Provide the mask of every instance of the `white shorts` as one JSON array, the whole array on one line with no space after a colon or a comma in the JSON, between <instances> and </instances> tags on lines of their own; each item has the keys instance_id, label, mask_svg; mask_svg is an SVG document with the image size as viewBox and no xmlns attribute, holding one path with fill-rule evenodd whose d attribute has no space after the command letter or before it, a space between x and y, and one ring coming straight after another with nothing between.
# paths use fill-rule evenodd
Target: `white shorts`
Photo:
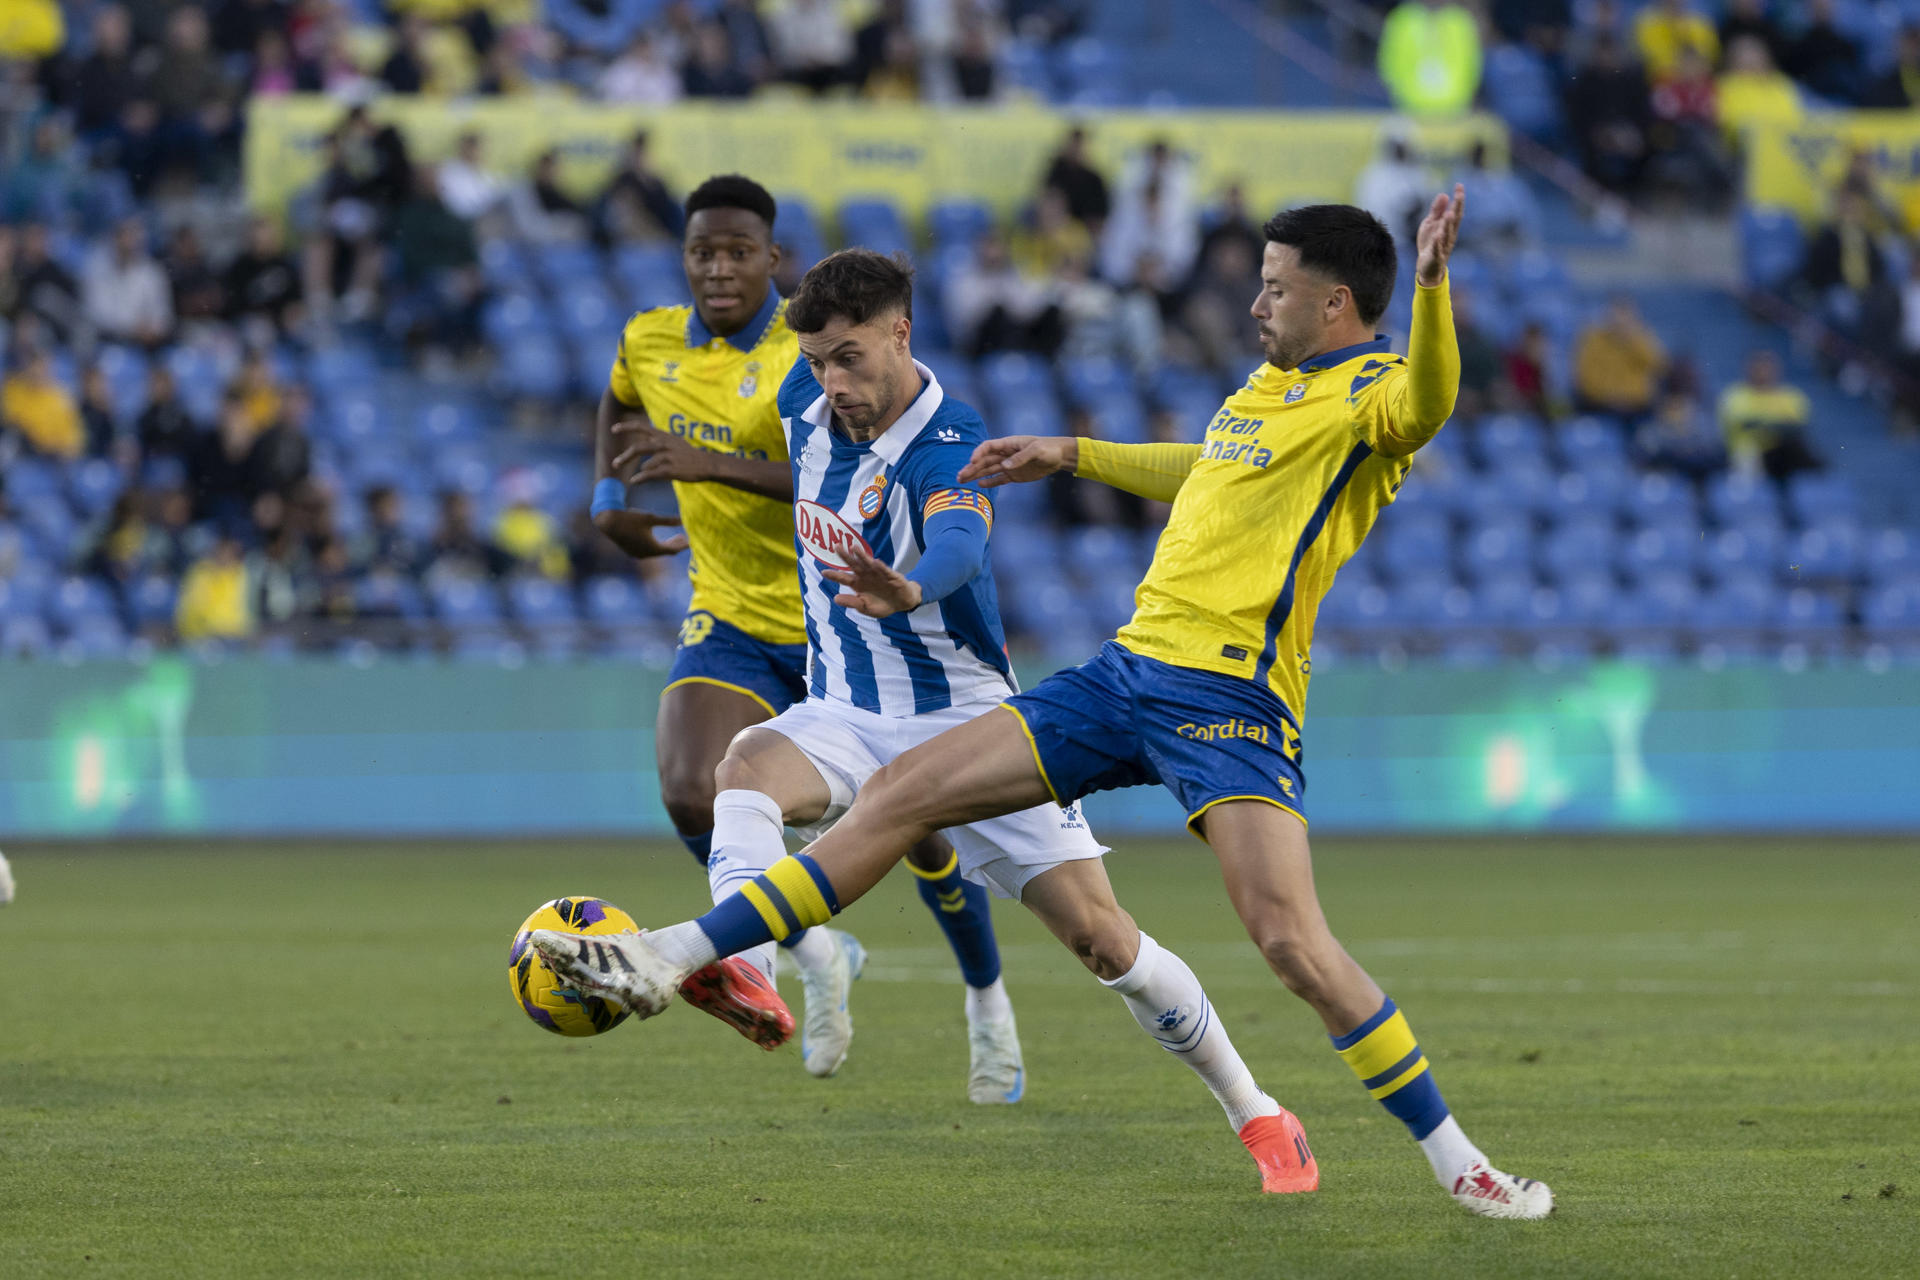
<instances>
[{"instance_id":1,"label":"white shorts","mask_svg":"<svg viewBox=\"0 0 1920 1280\"><path fill-rule=\"evenodd\" d=\"M888 717L838 702L809 697L753 729L771 729L789 739L814 766L829 788L830 800L826 813L813 825L793 828L807 842L820 838L851 807L861 787L877 770L908 750L991 709L977 704L904 717ZM1095 840L1076 803L1064 808L1046 804L944 831L956 851L962 876L1000 896L1018 900L1026 884L1043 872L1066 862L1100 857L1109 850Z\"/></svg>"}]
</instances>

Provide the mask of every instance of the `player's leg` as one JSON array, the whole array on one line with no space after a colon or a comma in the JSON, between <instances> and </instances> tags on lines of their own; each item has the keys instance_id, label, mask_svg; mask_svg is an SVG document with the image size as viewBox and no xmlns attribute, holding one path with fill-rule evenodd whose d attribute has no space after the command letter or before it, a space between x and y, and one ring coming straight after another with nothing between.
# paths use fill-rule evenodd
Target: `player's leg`
<instances>
[{"instance_id":1,"label":"player's leg","mask_svg":"<svg viewBox=\"0 0 1920 1280\"><path fill-rule=\"evenodd\" d=\"M10 866L4 854L0 854L0 906L8 905L12 900L15 894L15 885Z\"/></svg>"},{"instance_id":2,"label":"player's leg","mask_svg":"<svg viewBox=\"0 0 1920 1280\"><path fill-rule=\"evenodd\" d=\"M1011 1062L1024 1078L1011 1000L1004 983L988 891L962 877L960 860L951 842L939 833L914 845L906 859L920 896L942 930L954 954L965 985L965 1008L972 1048L969 1093L975 1102L1017 1101L1018 1091L1007 1086L993 1064Z\"/></svg>"},{"instance_id":3,"label":"player's leg","mask_svg":"<svg viewBox=\"0 0 1920 1280\"><path fill-rule=\"evenodd\" d=\"M1195 1072L1220 1104L1230 1124L1260 1166L1266 1191L1273 1192L1309 1191L1318 1187L1318 1171L1298 1121L1258 1086L1196 976L1182 959L1140 930L1115 897L1103 863L1097 858L1062 863L1041 872L1021 888L1020 899L1106 986L1119 994L1141 1029Z\"/></svg>"},{"instance_id":4,"label":"player's leg","mask_svg":"<svg viewBox=\"0 0 1920 1280\"><path fill-rule=\"evenodd\" d=\"M784 827L818 822L839 799L820 767L780 729L780 717L768 725L747 730L736 739L717 769L713 851L715 903L745 887L786 855ZM810 1074L830 1077L844 1061L853 1035L848 992L865 961L857 939L836 930L819 927L795 931L779 941L800 972L806 999L801 1061ZM772 942L742 954L765 954L771 974ZM673 946L672 929L660 936L662 946ZM785 717L806 716L809 712L792 710ZM816 732L816 746L827 746Z\"/></svg>"},{"instance_id":5,"label":"player's leg","mask_svg":"<svg viewBox=\"0 0 1920 1280\"><path fill-rule=\"evenodd\" d=\"M1552 1210L1552 1196L1546 1185L1496 1171L1450 1115L1428 1064L1403 1015L1331 933L1314 890L1309 846L1303 821L1286 809L1258 800L1230 800L1208 807L1199 817L1202 833L1219 860L1229 897L1253 941L1280 980L1319 1014L1337 1052L1375 1099L1405 1124L1426 1155L1438 1181L1465 1207L1489 1217L1538 1218Z\"/></svg>"},{"instance_id":6,"label":"player's leg","mask_svg":"<svg viewBox=\"0 0 1920 1280\"><path fill-rule=\"evenodd\" d=\"M532 942L559 973L646 1018L662 1011L686 975L716 960L827 921L873 887L916 843L944 828L1029 807L1052 799L1018 716L995 709L944 732L871 774L849 812L804 852L783 859L701 917L645 937L583 948L571 935L535 931Z\"/></svg>"},{"instance_id":7,"label":"player's leg","mask_svg":"<svg viewBox=\"0 0 1920 1280\"><path fill-rule=\"evenodd\" d=\"M776 711L757 692L703 677L678 675L684 665L677 658L674 676L660 698L656 722L655 747L661 800L679 838L703 868L708 865L714 819L715 771L734 737L745 728L769 720Z\"/></svg>"}]
</instances>

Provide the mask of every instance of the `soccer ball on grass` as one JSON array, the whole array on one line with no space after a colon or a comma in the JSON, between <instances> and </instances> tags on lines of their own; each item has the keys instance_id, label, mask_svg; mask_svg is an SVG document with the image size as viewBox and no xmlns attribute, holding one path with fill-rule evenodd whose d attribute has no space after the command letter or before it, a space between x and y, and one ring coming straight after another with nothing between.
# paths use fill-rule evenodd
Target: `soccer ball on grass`
<instances>
[{"instance_id":1,"label":"soccer ball on grass","mask_svg":"<svg viewBox=\"0 0 1920 1280\"><path fill-rule=\"evenodd\" d=\"M534 911L516 931L509 954L509 977L512 994L529 1018L549 1031L566 1036L589 1036L608 1031L627 1018L629 1012L601 999L578 992L552 971L530 941L531 930L546 929L593 936L638 930L636 922L623 911L596 897L574 896L551 900Z\"/></svg>"}]
</instances>

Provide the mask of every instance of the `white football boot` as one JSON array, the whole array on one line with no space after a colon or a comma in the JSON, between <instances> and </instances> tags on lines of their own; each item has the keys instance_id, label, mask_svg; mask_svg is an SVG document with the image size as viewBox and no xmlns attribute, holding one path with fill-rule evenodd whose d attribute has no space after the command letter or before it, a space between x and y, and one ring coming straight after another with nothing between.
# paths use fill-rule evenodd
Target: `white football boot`
<instances>
[{"instance_id":1,"label":"white football boot","mask_svg":"<svg viewBox=\"0 0 1920 1280\"><path fill-rule=\"evenodd\" d=\"M818 926L833 943L833 957L828 963L801 971L805 1003L802 1043L803 1066L811 1075L822 1078L832 1076L846 1059L853 1033L853 1024L847 1004L851 985L860 975L867 957L863 946L851 934Z\"/></svg>"},{"instance_id":2,"label":"white football boot","mask_svg":"<svg viewBox=\"0 0 1920 1280\"><path fill-rule=\"evenodd\" d=\"M609 1001L644 1019L664 1011L693 969L674 964L659 954L646 939L646 930L589 936L543 929L531 931L531 943L550 967L583 991Z\"/></svg>"},{"instance_id":3,"label":"white football boot","mask_svg":"<svg viewBox=\"0 0 1920 1280\"><path fill-rule=\"evenodd\" d=\"M15 895L15 884L9 864L4 854L0 854L0 906L4 906L10 903Z\"/></svg>"},{"instance_id":4,"label":"white football boot","mask_svg":"<svg viewBox=\"0 0 1920 1280\"><path fill-rule=\"evenodd\" d=\"M1018 1103L1024 1092L1024 1069L1017 1029L1013 1015L1010 1011L1003 1019L970 1021L969 1030L970 1063L968 1094L972 1102L985 1105Z\"/></svg>"},{"instance_id":5,"label":"white football boot","mask_svg":"<svg viewBox=\"0 0 1920 1280\"><path fill-rule=\"evenodd\" d=\"M1456 1179L1450 1192L1453 1199L1470 1212L1491 1218L1533 1220L1546 1217L1554 1207L1553 1197L1548 1185L1534 1180L1518 1178L1495 1169L1483 1162L1476 1162Z\"/></svg>"}]
</instances>

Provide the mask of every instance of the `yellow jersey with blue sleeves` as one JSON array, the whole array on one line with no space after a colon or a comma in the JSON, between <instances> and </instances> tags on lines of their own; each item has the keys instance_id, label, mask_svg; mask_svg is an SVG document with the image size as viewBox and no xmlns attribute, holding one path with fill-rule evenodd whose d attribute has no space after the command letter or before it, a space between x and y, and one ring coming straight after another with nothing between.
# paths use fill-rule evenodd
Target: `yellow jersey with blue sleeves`
<instances>
[{"instance_id":1,"label":"yellow jersey with blue sleeves","mask_svg":"<svg viewBox=\"0 0 1920 1280\"><path fill-rule=\"evenodd\" d=\"M1460 367L1445 281L1433 288L1417 288L1410 359L1392 354L1384 338L1323 353L1288 371L1265 365L1215 415L1184 479L1174 476L1173 509L1148 573L1137 591L1135 616L1115 637L1128 650L1169 664L1246 678L1275 693L1291 714L1296 734L1304 716L1314 618L1335 573L1357 549L1383 508L1393 501L1408 472L1411 455L1436 434L1452 410ZM1125 467L1126 447L1084 442L1079 473L1097 480ZM1122 487L1171 489L1121 479Z\"/></svg>"},{"instance_id":2,"label":"yellow jersey with blue sleeves","mask_svg":"<svg viewBox=\"0 0 1920 1280\"><path fill-rule=\"evenodd\" d=\"M619 403L645 412L652 425L700 447L761 460L787 460L785 437L775 404L781 383L798 358L797 338L784 322L785 302L772 290L758 313L739 333L724 338L710 332L692 306L663 307L636 313L624 328L608 384ZM674 490L691 550L692 612L705 612L758 640L773 644L805 643L791 503L717 483L675 483Z\"/></svg>"}]
</instances>

